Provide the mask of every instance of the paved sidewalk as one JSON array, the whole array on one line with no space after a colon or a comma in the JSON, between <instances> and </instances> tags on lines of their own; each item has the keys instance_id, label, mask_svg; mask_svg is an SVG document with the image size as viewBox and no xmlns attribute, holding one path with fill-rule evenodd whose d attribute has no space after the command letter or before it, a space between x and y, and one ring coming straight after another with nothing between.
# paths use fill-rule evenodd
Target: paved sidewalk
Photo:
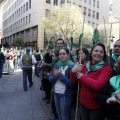
<instances>
[{"instance_id":1,"label":"paved sidewalk","mask_svg":"<svg viewBox=\"0 0 120 120\"><path fill-rule=\"evenodd\" d=\"M3 75L2 79L0 79L0 120L47 120L47 118L49 111L49 105L46 104L45 101L41 100L41 99L43 96L43 92L42 92L39 90L40 86L40 78L36 77L33 74L33 80L34 84L30 89L28 85L28 91L23 91L22 73L22 71L18 70L17 72L12 75Z\"/></svg>"}]
</instances>

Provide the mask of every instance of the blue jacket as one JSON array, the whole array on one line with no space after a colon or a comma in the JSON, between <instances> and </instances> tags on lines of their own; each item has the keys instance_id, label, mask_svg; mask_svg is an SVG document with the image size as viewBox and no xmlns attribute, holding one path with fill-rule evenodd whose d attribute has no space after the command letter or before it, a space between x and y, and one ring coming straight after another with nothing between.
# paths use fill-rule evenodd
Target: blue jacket
<instances>
[{"instance_id":1,"label":"blue jacket","mask_svg":"<svg viewBox=\"0 0 120 120\"><path fill-rule=\"evenodd\" d=\"M54 86L57 80L59 80L66 85L65 95L70 95L74 94L74 88L75 86L72 82L70 78L70 72L74 65L69 65L66 71L65 70L65 75L62 74L62 73L58 75L59 76L55 78L53 73L54 71L54 69L59 69L59 65L57 64L56 63L53 67L52 72L49 76L49 81L52 82L53 86L53 90L54 90Z\"/></svg>"}]
</instances>

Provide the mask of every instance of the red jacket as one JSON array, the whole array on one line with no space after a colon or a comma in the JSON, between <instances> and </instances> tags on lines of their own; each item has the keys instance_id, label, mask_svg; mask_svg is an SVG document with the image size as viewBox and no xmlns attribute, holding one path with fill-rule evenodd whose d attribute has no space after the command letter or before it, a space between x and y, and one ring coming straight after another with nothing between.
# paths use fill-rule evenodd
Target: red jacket
<instances>
[{"instance_id":1,"label":"red jacket","mask_svg":"<svg viewBox=\"0 0 120 120\"><path fill-rule=\"evenodd\" d=\"M110 66L105 66L98 70L94 72L89 72L86 76L85 73L87 70L86 68L86 64L84 64L82 69L81 73L85 74L81 76L80 81L81 86L80 89L79 98L79 102L85 107L89 109L95 109L101 107L97 104L96 99L96 92L102 88L109 80L111 75L111 70ZM76 73L72 73L72 72L71 70L70 76L73 83L76 84L78 80L77 80L76 76L78 75Z\"/></svg>"}]
</instances>

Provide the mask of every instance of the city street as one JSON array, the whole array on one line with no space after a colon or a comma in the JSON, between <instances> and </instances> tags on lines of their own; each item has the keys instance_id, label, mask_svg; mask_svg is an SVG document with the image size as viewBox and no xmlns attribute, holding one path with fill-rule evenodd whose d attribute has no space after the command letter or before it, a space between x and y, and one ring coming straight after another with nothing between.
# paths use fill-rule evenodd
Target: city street
<instances>
[{"instance_id":1,"label":"city street","mask_svg":"<svg viewBox=\"0 0 120 120\"><path fill-rule=\"evenodd\" d=\"M19 68L13 75L3 75L3 76L0 80L0 120L47 120L47 117L49 113L49 105L46 104L46 101L44 101L43 102L42 97L44 97L44 93L39 89L40 87L40 78L37 77L33 75L33 80L34 84L30 89L28 83L28 91L24 91L23 88L22 76L22 72Z\"/></svg>"}]
</instances>

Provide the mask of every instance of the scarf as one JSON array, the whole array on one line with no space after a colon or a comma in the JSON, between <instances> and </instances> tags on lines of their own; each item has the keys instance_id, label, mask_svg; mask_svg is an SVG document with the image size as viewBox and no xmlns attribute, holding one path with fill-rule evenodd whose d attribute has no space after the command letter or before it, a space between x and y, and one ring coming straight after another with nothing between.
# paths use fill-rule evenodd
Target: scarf
<instances>
[{"instance_id":1,"label":"scarf","mask_svg":"<svg viewBox=\"0 0 120 120\"><path fill-rule=\"evenodd\" d=\"M112 54L112 57L115 61L116 62L118 57L119 56L117 56L114 54Z\"/></svg>"},{"instance_id":2,"label":"scarf","mask_svg":"<svg viewBox=\"0 0 120 120\"><path fill-rule=\"evenodd\" d=\"M120 75L119 75L112 77L110 80L110 84L115 90L114 94L113 92L111 96L112 97L113 97L118 93L120 92Z\"/></svg>"},{"instance_id":3,"label":"scarf","mask_svg":"<svg viewBox=\"0 0 120 120\"><path fill-rule=\"evenodd\" d=\"M87 71L86 74L88 74L90 72L99 70L101 68L107 64L102 60L101 61L94 65L90 66L90 61L87 63L86 64Z\"/></svg>"},{"instance_id":4,"label":"scarf","mask_svg":"<svg viewBox=\"0 0 120 120\"><path fill-rule=\"evenodd\" d=\"M71 60L67 60L63 62L60 60L57 62L59 66L59 68L63 68L63 70L66 66L70 65L74 65L74 64Z\"/></svg>"},{"instance_id":5,"label":"scarf","mask_svg":"<svg viewBox=\"0 0 120 120\"><path fill-rule=\"evenodd\" d=\"M59 59L55 61L53 59L52 61L52 65L55 65L59 60Z\"/></svg>"},{"instance_id":6,"label":"scarf","mask_svg":"<svg viewBox=\"0 0 120 120\"><path fill-rule=\"evenodd\" d=\"M77 57L76 53L75 55L72 55L72 59L78 58Z\"/></svg>"}]
</instances>

